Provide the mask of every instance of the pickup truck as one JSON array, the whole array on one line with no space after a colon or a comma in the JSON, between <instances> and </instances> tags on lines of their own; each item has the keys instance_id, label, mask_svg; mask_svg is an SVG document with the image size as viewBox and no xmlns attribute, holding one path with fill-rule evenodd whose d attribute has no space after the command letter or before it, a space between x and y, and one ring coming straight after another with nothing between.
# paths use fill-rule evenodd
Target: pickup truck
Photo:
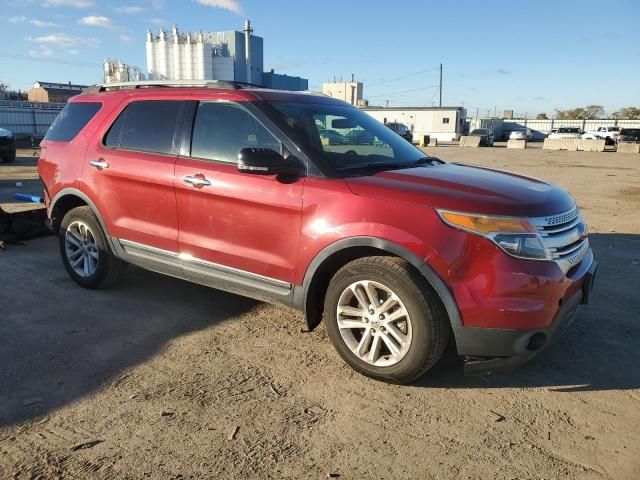
<instances>
[{"instance_id":1,"label":"pickup truck","mask_svg":"<svg viewBox=\"0 0 640 480\"><path fill-rule=\"evenodd\" d=\"M615 143L618 136L619 136L621 128L617 126L605 126L603 127L599 127L593 131L588 131L583 134L580 138L587 139L604 139L607 144L611 145Z\"/></svg>"}]
</instances>

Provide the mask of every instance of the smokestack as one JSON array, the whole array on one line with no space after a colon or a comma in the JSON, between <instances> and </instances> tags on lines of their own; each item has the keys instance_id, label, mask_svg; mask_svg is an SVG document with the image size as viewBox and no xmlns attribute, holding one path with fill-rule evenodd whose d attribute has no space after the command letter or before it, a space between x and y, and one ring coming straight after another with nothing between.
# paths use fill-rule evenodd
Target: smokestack
<instances>
[{"instance_id":1,"label":"smokestack","mask_svg":"<svg viewBox=\"0 0 640 480\"><path fill-rule=\"evenodd\" d=\"M250 20L246 19L245 22L243 31L245 35L245 51L246 73L246 82L251 84L251 53L250 49L251 37L253 31L252 29Z\"/></svg>"}]
</instances>

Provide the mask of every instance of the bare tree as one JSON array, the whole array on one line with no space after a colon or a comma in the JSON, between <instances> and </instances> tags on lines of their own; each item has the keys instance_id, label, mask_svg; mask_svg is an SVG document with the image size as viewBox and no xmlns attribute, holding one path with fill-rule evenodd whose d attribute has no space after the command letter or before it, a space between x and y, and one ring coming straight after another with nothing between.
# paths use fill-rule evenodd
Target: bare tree
<instances>
[{"instance_id":1,"label":"bare tree","mask_svg":"<svg viewBox=\"0 0 640 480\"><path fill-rule=\"evenodd\" d=\"M640 108L634 107L625 107L617 111L612 114L613 118L623 120L636 120L640 119Z\"/></svg>"},{"instance_id":2,"label":"bare tree","mask_svg":"<svg viewBox=\"0 0 640 480\"><path fill-rule=\"evenodd\" d=\"M589 105L584 108L585 114L585 119L597 119L602 117L605 113L604 108L600 105Z\"/></svg>"}]
</instances>

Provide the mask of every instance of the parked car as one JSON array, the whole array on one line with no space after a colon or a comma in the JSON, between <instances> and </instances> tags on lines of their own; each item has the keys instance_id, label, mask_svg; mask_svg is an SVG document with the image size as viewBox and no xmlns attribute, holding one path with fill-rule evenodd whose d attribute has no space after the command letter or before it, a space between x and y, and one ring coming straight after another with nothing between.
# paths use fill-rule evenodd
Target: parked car
<instances>
[{"instance_id":1,"label":"parked car","mask_svg":"<svg viewBox=\"0 0 640 480\"><path fill-rule=\"evenodd\" d=\"M555 139L553 138L568 139L574 138L579 139L582 133L581 129L577 127L561 127L556 129L554 127L548 137L548 138Z\"/></svg>"},{"instance_id":2,"label":"parked car","mask_svg":"<svg viewBox=\"0 0 640 480\"><path fill-rule=\"evenodd\" d=\"M599 127L595 130L586 132L582 134L581 138L586 139L598 139L605 140L605 144L612 145L616 143L616 140L620 132L621 128L617 126L608 126L604 127Z\"/></svg>"},{"instance_id":3,"label":"parked car","mask_svg":"<svg viewBox=\"0 0 640 480\"><path fill-rule=\"evenodd\" d=\"M492 131L488 129L484 128L478 128L480 129L475 129L470 132L468 136L476 136L480 137L480 146L493 146L494 142L494 135Z\"/></svg>"},{"instance_id":4,"label":"parked car","mask_svg":"<svg viewBox=\"0 0 640 480\"><path fill-rule=\"evenodd\" d=\"M620 132L617 143L640 143L640 128L623 128Z\"/></svg>"},{"instance_id":5,"label":"parked car","mask_svg":"<svg viewBox=\"0 0 640 480\"><path fill-rule=\"evenodd\" d=\"M394 122L390 122L385 124L387 127L404 138L411 143L413 142L413 132L405 125L401 123Z\"/></svg>"},{"instance_id":6,"label":"parked car","mask_svg":"<svg viewBox=\"0 0 640 480\"><path fill-rule=\"evenodd\" d=\"M533 137L532 131L528 128L524 129L511 131L509 138L511 140L525 140L530 141L534 138Z\"/></svg>"},{"instance_id":7,"label":"parked car","mask_svg":"<svg viewBox=\"0 0 640 480\"><path fill-rule=\"evenodd\" d=\"M349 145L374 145L375 137L368 131L361 128L356 128L349 131L344 137L344 144Z\"/></svg>"},{"instance_id":8,"label":"parked car","mask_svg":"<svg viewBox=\"0 0 640 480\"><path fill-rule=\"evenodd\" d=\"M15 139L13 134L11 131L1 128L0 129L0 163L13 163L16 158L16 152Z\"/></svg>"},{"instance_id":9,"label":"parked car","mask_svg":"<svg viewBox=\"0 0 640 480\"><path fill-rule=\"evenodd\" d=\"M579 305L588 303L597 265L590 247L585 221L571 196L561 188L536 179L497 170L445 162L425 154L361 110L337 99L304 93L267 90L225 82L210 82L204 87L148 82L95 86L72 98L43 139L38 168L52 230L58 235L61 260L72 279L83 288L99 289L116 281L124 262L211 287L302 309L309 330L324 321L330 339L340 355L354 369L373 378L402 383L416 379L438 362L450 342L466 362L467 372L495 372L512 368L546 348L572 320ZM371 145L349 144L342 152L321 143L318 128L309 128L317 118L333 129L358 129L378 141Z\"/></svg>"},{"instance_id":10,"label":"parked car","mask_svg":"<svg viewBox=\"0 0 640 480\"><path fill-rule=\"evenodd\" d=\"M321 139L326 139L329 145L341 145L345 143L345 139L343 135L338 132L334 130L326 129L320 129L319 132Z\"/></svg>"}]
</instances>

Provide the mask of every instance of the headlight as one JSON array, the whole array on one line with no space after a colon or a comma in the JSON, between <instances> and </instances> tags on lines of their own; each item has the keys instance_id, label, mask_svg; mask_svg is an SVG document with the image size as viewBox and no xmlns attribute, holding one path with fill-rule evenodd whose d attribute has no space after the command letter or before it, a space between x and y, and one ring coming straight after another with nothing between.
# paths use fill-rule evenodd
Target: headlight
<instances>
[{"instance_id":1,"label":"headlight","mask_svg":"<svg viewBox=\"0 0 640 480\"><path fill-rule=\"evenodd\" d=\"M479 215L441 210L436 210L441 219L449 226L483 236L496 244L507 253L514 257L535 260L551 260L552 256L549 251L545 248L534 224L526 218Z\"/></svg>"}]
</instances>

